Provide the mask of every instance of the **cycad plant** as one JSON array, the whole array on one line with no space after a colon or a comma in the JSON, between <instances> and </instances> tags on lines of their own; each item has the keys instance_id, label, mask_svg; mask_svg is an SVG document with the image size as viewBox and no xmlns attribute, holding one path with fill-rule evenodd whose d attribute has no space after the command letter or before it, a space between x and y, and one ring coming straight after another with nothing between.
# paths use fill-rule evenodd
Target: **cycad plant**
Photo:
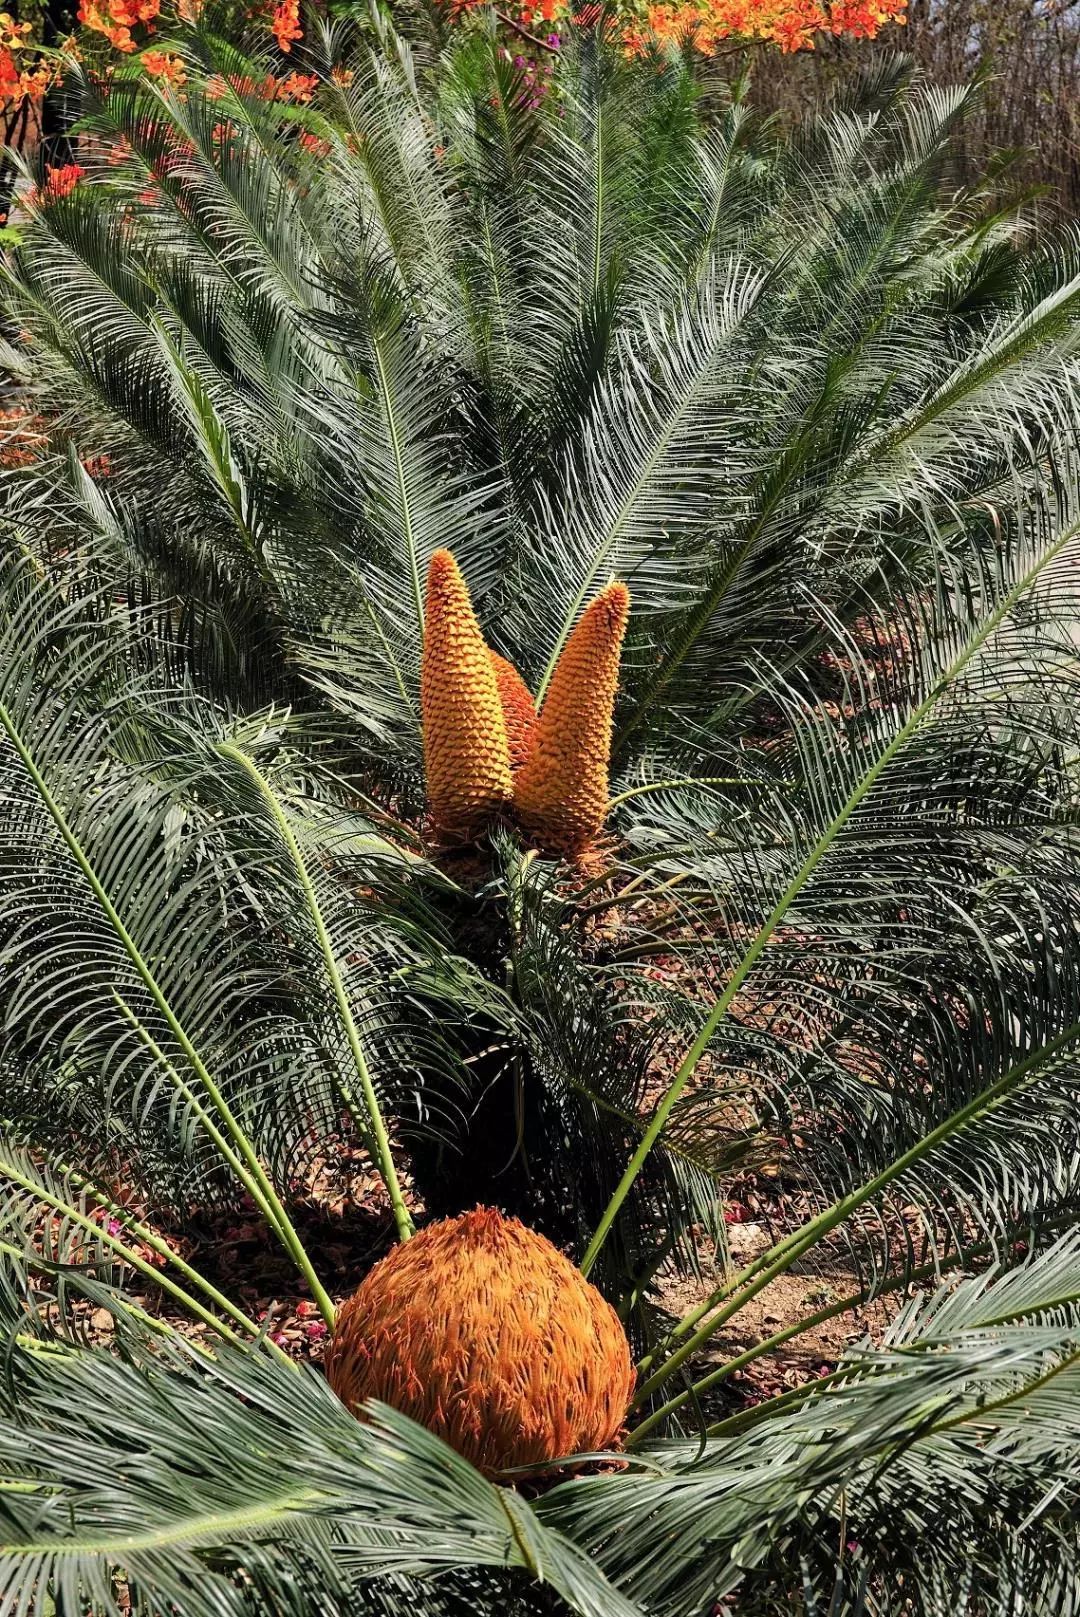
<instances>
[{"instance_id":1,"label":"cycad plant","mask_svg":"<svg viewBox=\"0 0 1080 1617\"><path fill-rule=\"evenodd\" d=\"M482 33L413 50L380 21L366 43L327 35L284 101L206 14L172 38L184 85L81 81L80 178L38 185L7 280L11 370L42 422L8 444L0 612L0 935L2 939L0 1611L23 1614L594 1613L594 1617L1079 1611L1080 1190L1076 614L1080 242L1027 240L1021 217L951 183L947 144L969 96L914 87L895 63L787 145L753 122L737 93L670 51L627 63L596 24L570 39L542 96ZM228 1290L198 1230L240 1199L272 1231L331 1330L330 1379L291 1361ZM328 1291L317 1222L296 1215L309 1170L360 1139L383 1179L389 1255L349 1301ZM745 1406L732 1378L791 1339L874 1298L893 1299L892 1323L816 1380ZM761 1165L809 1211L741 1267L722 1242L731 1184ZM841 1260L858 1284L763 1338L740 1329L741 1310L789 1272L826 1273ZM626 1423L624 1355L611 1304L638 1360ZM616 1449L567 1464L576 1433Z\"/></svg>"}]
</instances>

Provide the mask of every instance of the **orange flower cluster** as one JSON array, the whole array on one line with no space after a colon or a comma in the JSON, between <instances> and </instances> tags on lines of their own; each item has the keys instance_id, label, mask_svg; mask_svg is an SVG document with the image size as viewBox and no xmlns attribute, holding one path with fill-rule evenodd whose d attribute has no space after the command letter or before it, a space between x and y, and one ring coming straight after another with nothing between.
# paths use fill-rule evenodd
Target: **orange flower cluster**
<instances>
[{"instance_id":1,"label":"orange flower cluster","mask_svg":"<svg viewBox=\"0 0 1080 1617\"><path fill-rule=\"evenodd\" d=\"M255 83L253 79L232 75L227 78L220 74L213 74L206 80L205 89L206 98L211 101L219 101L225 98L230 86L240 95L253 93Z\"/></svg>"},{"instance_id":2,"label":"orange flower cluster","mask_svg":"<svg viewBox=\"0 0 1080 1617\"><path fill-rule=\"evenodd\" d=\"M47 166L44 183L39 187L35 187L28 193L27 200L31 205L45 206L69 195L86 174L87 170L77 163L72 162L61 166Z\"/></svg>"},{"instance_id":3,"label":"orange flower cluster","mask_svg":"<svg viewBox=\"0 0 1080 1617\"><path fill-rule=\"evenodd\" d=\"M54 72L47 63L28 68L21 68L14 53L0 46L0 102L16 101L26 97L42 99L53 81Z\"/></svg>"},{"instance_id":4,"label":"orange flower cluster","mask_svg":"<svg viewBox=\"0 0 1080 1617\"><path fill-rule=\"evenodd\" d=\"M293 43L302 37L302 29L299 18L299 0L278 0L272 15L271 30L280 50L285 53L290 53Z\"/></svg>"},{"instance_id":5,"label":"orange flower cluster","mask_svg":"<svg viewBox=\"0 0 1080 1617\"><path fill-rule=\"evenodd\" d=\"M262 92L266 99L289 100L305 104L309 102L318 83L317 75L292 72L280 80L269 75Z\"/></svg>"},{"instance_id":6,"label":"orange flower cluster","mask_svg":"<svg viewBox=\"0 0 1080 1617\"><path fill-rule=\"evenodd\" d=\"M703 55L713 55L724 41L762 41L776 44L784 54L813 48L818 34L873 39L887 22L903 23L908 0L780 0L671 0L648 6L645 25L632 27L624 35L630 54L643 54L653 42L682 44L688 41Z\"/></svg>"},{"instance_id":7,"label":"orange flower cluster","mask_svg":"<svg viewBox=\"0 0 1080 1617\"><path fill-rule=\"evenodd\" d=\"M631 602L625 584L611 583L588 607L561 650L540 715L517 669L487 649L459 568L447 551L434 554L429 571L421 679L422 726L429 807L436 839L444 844L473 840L501 814L513 810L528 837L546 853L586 860L608 812L611 732L621 650Z\"/></svg>"},{"instance_id":8,"label":"orange flower cluster","mask_svg":"<svg viewBox=\"0 0 1080 1617\"><path fill-rule=\"evenodd\" d=\"M0 101L18 101L26 97L41 99L57 76L57 67L45 62L23 59L35 49L30 39L32 25L28 22L18 22L8 13L0 11Z\"/></svg>"},{"instance_id":9,"label":"orange flower cluster","mask_svg":"<svg viewBox=\"0 0 1080 1617\"><path fill-rule=\"evenodd\" d=\"M630 2L614 10L627 51L632 55L643 55L656 44L691 44L703 55L714 55L722 42L759 41L774 44L784 53L813 48L816 36L824 34L873 39L888 22L904 22L908 0L659 0L642 8ZM570 14L578 26L590 27L600 19L601 7L590 0L575 6L567 0L522 0L505 11L517 31L540 36L539 43L557 51L560 37L549 30ZM483 0L450 0L451 16L460 20L483 4Z\"/></svg>"},{"instance_id":10,"label":"orange flower cluster","mask_svg":"<svg viewBox=\"0 0 1080 1617\"><path fill-rule=\"evenodd\" d=\"M131 30L141 25L153 33L153 24L160 11L161 0L81 0L78 12L78 21L92 31L103 34L117 50L126 53L133 53L138 46Z\"/></svg>"},{"instance_id":11,"label":"orange flower cluster","mask_svg":"<svg viewBox=\"0 0 1080 1617\"><path fill-rule=\"evenodd\" d=\"M48 440L42 429L43 423L41 417L19 407L0 408L0 468L11 470L28 465L35 461L47 445Z\"/></svg>"},{"instance_id":12,"label":"orange flower cluster","mask_svg":"<svg viewBox=\"0 0 1080 1617\"><path fill-rule=\"evenodd\" d=\"M315 135L312 131L305 130L300 133L299 142L302 148L316 158L322 159L329 155L331 148L330 140Z\"/></svg>"},{"instance_id":13,"label":"orange flower cluster","mask_svg":"<svg viewBox=\"0 0 1080 1617\"><path fill-rule=\"evenodd\" d=\"M429 1428L490 1477L518 1468L539 1469L567 1456L609 1448L618 1440L632 1394L634 1375L627 1337L613 1307L547 1238L493 1209L481 1208L428 1226L378 1263L339 1311L325 1364L330 1387L358 1415L365 1401L377 1398Z\"/></svg>"},{"instance_id":14,"label":"orange flower cluster","mask_svg":"<svg viewBox=\"0 0 1080 1617\"><path fill-rule=\"evenodd\" d=\"M162 50L147 50L142 53L140 60L142 68L152 77L160 78L176 87L182 86L187 80L182 60L179 56Z\"/></svg>"},{"instance_id":15,"label":"orange flower cluster","mask_svg":"<svg viewBox=\"0 0 1080 1617\"><path fill-rule=\"evenodd\" d=\"M251 96L267 101L293 101L307 104L318 84L318 75L292 72L280 79L269 73L263 80L256 80L250 76L230 75L226 78L219 75L212 76L207 82L206 91L208 99L215 101L223 99L230 87L239 97Z\"/></svg>"},{"instance_id":16,"label":"orange flower cluster","mask_svg":"<svg viewBox=\"0 0 1080 1617\"><path fill-rule=\"evenodd\" d=\"M526 0L518 15L522 25L531 30L541 32L567 13L568 7L564 0L539 0L539 3L530 3Z\"/></svg>"}]
</instances>

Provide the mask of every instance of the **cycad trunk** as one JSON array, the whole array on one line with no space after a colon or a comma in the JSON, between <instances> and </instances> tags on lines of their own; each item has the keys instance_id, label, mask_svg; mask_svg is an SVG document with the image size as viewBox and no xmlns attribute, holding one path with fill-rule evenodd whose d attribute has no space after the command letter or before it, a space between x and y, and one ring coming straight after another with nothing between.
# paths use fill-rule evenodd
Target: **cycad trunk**
<instances>
[{"instance_id":1,"label":"cycad trunk","mask_svg":"<svg viewBox=\"0 0 1080 1617\"><path fill-rule=\"evenodd\" d=\"M436 1128L422 1130L410 1144L414 1181L429 1213L447 1217L486 1201L528 1220L556 1240L552 1224L550 1163L534 1174L528 1158L528 1141L538 1139L542 1126L541 1088L527 1051L506 1044L504 1031L479 1016L460 1030L458 1043L462 1057L459 1070L468 1077L465 1084L433 1076L423 1099ZM505 905L490 898L461 896L447 901L455 951L468 959L493 983L505 989L511 937Z\"/></svg>"},{"instance_id":2,"label":"cycad trunk","mask_svg":"<svg viewBox=\"0 0 1080 1617\"><path fill-rule=\"evenodd\" d=\"M605 1108L601 1114L587 1092L573 1087L573 1075L560 1073L562 1059L553 1052L551 1064L539 1069L543 1054L493 1021L474 1015L453 1028L456 1074L428 1074L422 1102L426 1116L420 1129L404 1129L416 1189L430 1215L447 1217L486 1203L516 1216L561 1247L583 1249L607 1205L638 1137L630 1126L620 1124L616 1109ZM515 1002L520 1004L509 919L504 900L459 894L446 902L453 947ZM658 1159L652 1159L639 1178L641 1193L650 1197L657 1189ZM605 1263L620 1271L627 1257L618 1238L608 1243ZM580 1075L590 1088L604 1089L604 1074L593 1069ZM535 1018L536 1006L525 1003L522 1016ZM632 1107L632 1084L623 1103Z\"/></svg>"}]
</instances>

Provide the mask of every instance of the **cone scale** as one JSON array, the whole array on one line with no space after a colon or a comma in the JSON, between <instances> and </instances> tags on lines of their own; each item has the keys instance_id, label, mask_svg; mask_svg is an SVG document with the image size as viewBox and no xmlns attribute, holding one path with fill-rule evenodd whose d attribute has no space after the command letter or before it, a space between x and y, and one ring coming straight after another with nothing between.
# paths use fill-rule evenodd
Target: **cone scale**
<instances>
[{"instance_id":1,"label":"cone scale","mask_svg":"<svg viewBox=\"0 0 1080 1617\"><path fill-rule=\"evenodd\" d=\"M492 650L490 657L494 669L507 732L511 769L514 774L523 766L529 754L537 717L533 698L515 666Z\"/></svg>"}]
</instances>

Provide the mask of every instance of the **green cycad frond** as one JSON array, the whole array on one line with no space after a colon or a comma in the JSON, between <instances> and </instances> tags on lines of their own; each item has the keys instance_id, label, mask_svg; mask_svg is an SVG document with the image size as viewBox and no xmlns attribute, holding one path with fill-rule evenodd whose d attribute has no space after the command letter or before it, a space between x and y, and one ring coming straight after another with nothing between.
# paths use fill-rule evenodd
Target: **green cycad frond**
<instances>
[{"instance_id":1,"label":"green cycad frond","mask_svg":"<svg viewBox=\"0 0 1080 1617\"><path fill-rule=\"evenodd\" d=\"M300 880L271 818L254 812L242 781L220 755L229 730L210 710L176 695L164 699L125 667L137 657L139 640L85 603L57 604L54 592L9 569L2 614L4 669L0 690L5 790L2 920L8 972L4 994L9 1116L24 1116L43 1138L72 1131L110 1153L150 1154L146 1181L160 1196L171 1159L178 1205L221 1188L222 1157L208 1145L208 1128L226 1128L217 1094L226 1098L285 1186L310 1133L332 1130L356 1074ZM414 1065L387 975L411 955L410 930L423 957L436 941L422 903L397 909L389 894L410 884L409 867L378 833L344 838L332 811L306 813L300 801L294 819L302 839L306 823L320 824L319 855L379 894L371 904L352 897L344 880L317 875L315 897L336 954L348 962L343 991L377 1067L382 1049L401 1083Z\"/></svg>"},{"instance_id":2,"label":"green cycad frond","mask_svg":"<svg viewBox=\"0 0 1080 1617\"><path fill-rule=\"evenodd\" d=\"M0 1126L0 1321L45 1344L61 1339L88 1347L93 1341L93 1317L85 1305L106 1311L121 1342L143 1343L172 1336L172 1328L125 1294L132 1279L148 1288L153 1303L164 1300L219 1337L241 1347L261 1338L260 1327L168 1243L117 1198L130 1193L127 1187L113 1191L43 1149L37 1134L4 1122Z\"/></svg>"},{"instance_id":3,"label":"green cycad frond","mask_svg":"<svg viewBox=\"0 0 1080 1617\"><path fill-rule=\"evenodd\" d=\"M620 572L631 580L636 618L646 631L652 612L671 609L681 596L695 598L695 552L703 545L705 525L698 516L716 490L715 442L730 434L737 415L754 409L745 371L745 329L762 291L763 275L747 263L734 261L695 299L677 307L670 319L647 329L600 389L592 410L580 424L576 454L567 457L557 498L545 503L540 528L523 571L522 611L535 616L540 601L545 611L543 627L551 649L536 675L542 693L558 654L584 604L609 575ZM682 557L683 583L679 584L674 557Z\"/></svg>"},{"instance_id":4,"label":"green cycad frond","mask_svg":"<svg viewBox=\"0 0 1080 1617\"><path fill-rule=\"evenodd\" d=\"M589 1545L610 1575L651 1609L690 1616L726 1596L756 1615L782 1610L793 1562L802 1564L809 1611L829 1610L829 1597L865 1593L873 1610L935 1614L979 1609L979 1597L1015 1587L1017 1546L1006 1525L1023 1519L1050 1554L1048 1566L1030 1576L1030 1610L1048 1616L1062 1591L1075 1603L1073 1481L1077 1438L1078 1271L1075 1233L1013 1273L960 1284L906 1310L880 1348L853 1348L833 1374L718 1423L707 1443L671 1443L640 1450L641 1473L564 1483L539 1502L541 1515ZM955 1541L941 1530L943 1521L955 1522L973 1580L946 1599L943 1568L956 1564Z\"/></svg>"},{"instance_id":5,"label":"green cycad frond","mask_svg":"<svg viewBox=\"0 0 1080 1617\"><path fill-rule=\"evenodd\" d=\"M543 1524L524 1498L490 1484L441 1442L392 1410L377 1409L368 1423L357 1423L315 1375L222 1350L209 1365L179 1345L137 1362L8 1340L3 1394L0 1589L9 1604L51 1591L57 1607L87 1598L101 1614L158 1612L167 1604L197 1615L282 1609L275 1592L291 1584L290 1610L354 1610L396 1611L406 1599L412 1610L442 1617L441 1579L454 1589L456 1569L519 1569L518 1589L541 1577L580 1617L633 1617L638 1608L609 1584L572 1542ZM477 1579L478 1610L503 1610L516 1585L494 1576L487 1587Z\"/></svg>"},{"instance_id":6,"label":"green cycad frond","mask_svg":"<svg viewBox=\"0 0 1080 1617\"><path fill-rule=\"evenodd\" d=\"M191 84L182 106L133 87L90 107L95 128L123 132L132 150L63 204L43 210L16 276L23 312L51 350L56 397L102 403L90 341L136 429L115 442L116 520L86 483L65 503L65 544L119 581L133 559L178 605L204 646L263 618L258 686L298 709L295 733L333 746L347 773L363 758L363 789L419 807L414 672L419 638L419 577L436 543L452 543L464 560L482 610L509 607L495 633L539 688L587 593L613 569L629 572L633 603L617 824L633 850L676 884L662 925L650 914L638 940L647 958L687 920L737 927L759 914L763 895L801 849L851 778L837 762L888 744L846 625L874 611L917 618L934 570L959 582L963 570L990 565L1009 481L1039 500L1040 456L1071 435L1075 266L1067 248L1016 273L993 314L972 320L947 299L975 231L934 191L951 122L964 96L935 96L883 79L872 110L832 114L795 156L754 154L738 108L720 135L696 134L689 83L669 63L639 107L634 69L610 61L590 38L575 47L566 86L571 111L511 107L512 82L486 45L461 47L449 86L429 116L407 71L360 52L352 87L329 86L326 160L312 158L256 96ZM1011 766L989 739L979 757L953 754L954 738L941 734L964 779L985 769L1013 814L1040 787L1038 764ZM813 659L854 660L851 730L805 722L804 706L827 681ZM814 1057L779 1056L785 1084L760 1081L768 1123L794 1129L806 1108L792 1107L784 1086L803 1085ZM591 163L595 250L590 287L564 202ZM179 530L167 551L150 526L136 528L129 513L168 478ZM526 380L520 423L496 445L481 425L489 408ZM156 161L179 157L125 228L121 253L116 196L128 198ZM911 894L924 930L960 927L956 912L928 887ZM31 472L11 511L30 533L40 527L41 482ZM209 695L247 707L251 698L217 656ZM785 750L739 759L756 725L779 726ZM898 707L917 700L923 676L913 660L894 670ZM638 177L671 162L640 227ZM732 1066L758 1065L763 1028L741 1033ZM76 307L82 276L100 283L92 334ZM615 258L616 275L593 342L589 304ZM897 969L909 985L926 969L917 942ZM852 958L878 922L827 946ZM901 790L905 815L917 799L930 754ZM853 1088L843 1060L825 1064L838 1094ZM916 868L947 844L928 827ZM223 109L235 126L235 150L219 152ZM549 366L522 361L531 328ZM462 245L490 226L480 263ZM213 568L225 568L237 607L228 605ZM910 841L895 848L895 867L913 868ZM201 682L210 662L201 650L187 659ZM146 398L147 418L131 419L131 398ZM709 963L717 981L739 955ZM989 520L970 515L973 500L993 507ZM664 237L662 275L649 243Z\"/></svg>"},{"instance_id":7,"label":"green cycad frond","mask_svg":"<svg viewBox=\"0 0 1080 1617\"><path fill-rule=\"evenodd\" d=\"M194 461L167 469L178 498L202 459L213 516L236 544L237 502L207 444L216 434L264 507L252 562L294 642L291 656L355 717L367 690L409 758L415 638L398 621L435 542L464 551L477 589L503 575L515 641L538 612L545 627L524 659L541 677L590 576L621 565L634 572L641 612L661 614L633 681L637 741L699 707L709 668L737 682L760 650L799 631L799 610L777 607L810 565L838 611L854 612L860 580L905 544L924 551L926 511L941 524L964 498L986 498L1070 407L1056 339L1072 326L1069 255L1012 285L1011 306L976 332L941 303L972 221L939 205L934 188L943 144L965 98L919 96L897 81L874 114L837 114L797 160L749 159L745 116L735 109L726 132L696 139L684 81L668 66L642 103L639 78L585 42L568 69L575 116L515 106L522 93L484 46L448 96L443 130L419 111L414 90L387 62L358 59L350 89L328 88L330 155L316 159L283 138L275 110L230 88L203 103L193 84L181 110L128 86L93 108L94 128L123 133L134 156L53 208L24 263L27 320L45 303L47 345L94 313L94 354L62 348L95 399L128 414L160 446L191 441L191 391L152 328L160 327L205 391ZM600 162L599 275L580 271L581 166ZM155 168L165 171L125 224L123 252L108 220L116 192L130 196ZM722 310L758 287L734 345ZM352 626L374 614L376 647L365 657ZM120 265L139 262L132 288L111 290ZM311 535L340 568L308 564ZM161 474L157 453L140 468L148 483ZM214 133L226 112L233 134L225 145Z\"/></svg>"},{"instance_id":8,"label":"green cycad frond","mask_svg":"<svg viewBox=\"0 0 1080 1617\"><path fill-rule=\"evenodd\" d=\"M890 1613L913 1609L936 1616L979 1608L979 1600L1023 1588L1026 1609L1043 1617L1076 1606L1074 1504L1070 1477L1075 1466L1076 1368L1069 1363L1075 1336L1024 1328L990 1346L958 1343L918 1362L888 1365L792 1415L779 1414L739 1438L718 1439L695 1464L700 1448L686 1445L650 1454L661 1475L619 1480L605 1494L591 1481L566 1485L540 1502L542 1515L589 1546L613 1580L636 1592L647 1608L695 1617L708 1599L726 1594L755 1615L781 1612L794 1567L814 1611L830 1610L829 1597L870 1595L871 1609ZM1045 1421L1042 1437L1023 1455L1009 1453L1014 1428ZM1016 1543L1015 1523L1026 1520L1045 1560ZM958 1572L953 1528L964 1535L964 1570ZM997 1398L1003 1410L980 1419L979 1404ZM646 1542L662 1532L665 1555Z\"/></svg>"},{"instance_id":9,"label":"green cycad frond","mask_svg":"<svg viewBox=\"0 0 1080 1617\"><path fill-rule=\"evenodd\" d=\"M871 1253L869 1292L932 1253L951 1262L970 1245L1006 1253L1026 1219L1038 1227L1076 1211L1073 1111L1080 1018L1072 945L1076 901L1075 818L1070 796L1061 797L1060 759L1076 754L1063 680L1071 668L1077 517L1065 446L1057 510L1020 511L1012 541L982 573L976 551L953 591L913 611L905 679L884 681L871 701L848 689L854 718L832 722L812 697L776 686L806 789L776 798L786 821L764 861L760 817L715 839L709 875L723 893L714 1005L650 1126L715 1127L709 1090L737 1080L758 1097L759 1118L799 1142L793 1166L823 1179L828 1201L821 1215L716 1292L669 1344L670 1366L650 1373L645 1396L748 1300L836 1230ZM700 1061L710 1068L709 1081L684 1090Z\"/></svg>"}]
</instances>

